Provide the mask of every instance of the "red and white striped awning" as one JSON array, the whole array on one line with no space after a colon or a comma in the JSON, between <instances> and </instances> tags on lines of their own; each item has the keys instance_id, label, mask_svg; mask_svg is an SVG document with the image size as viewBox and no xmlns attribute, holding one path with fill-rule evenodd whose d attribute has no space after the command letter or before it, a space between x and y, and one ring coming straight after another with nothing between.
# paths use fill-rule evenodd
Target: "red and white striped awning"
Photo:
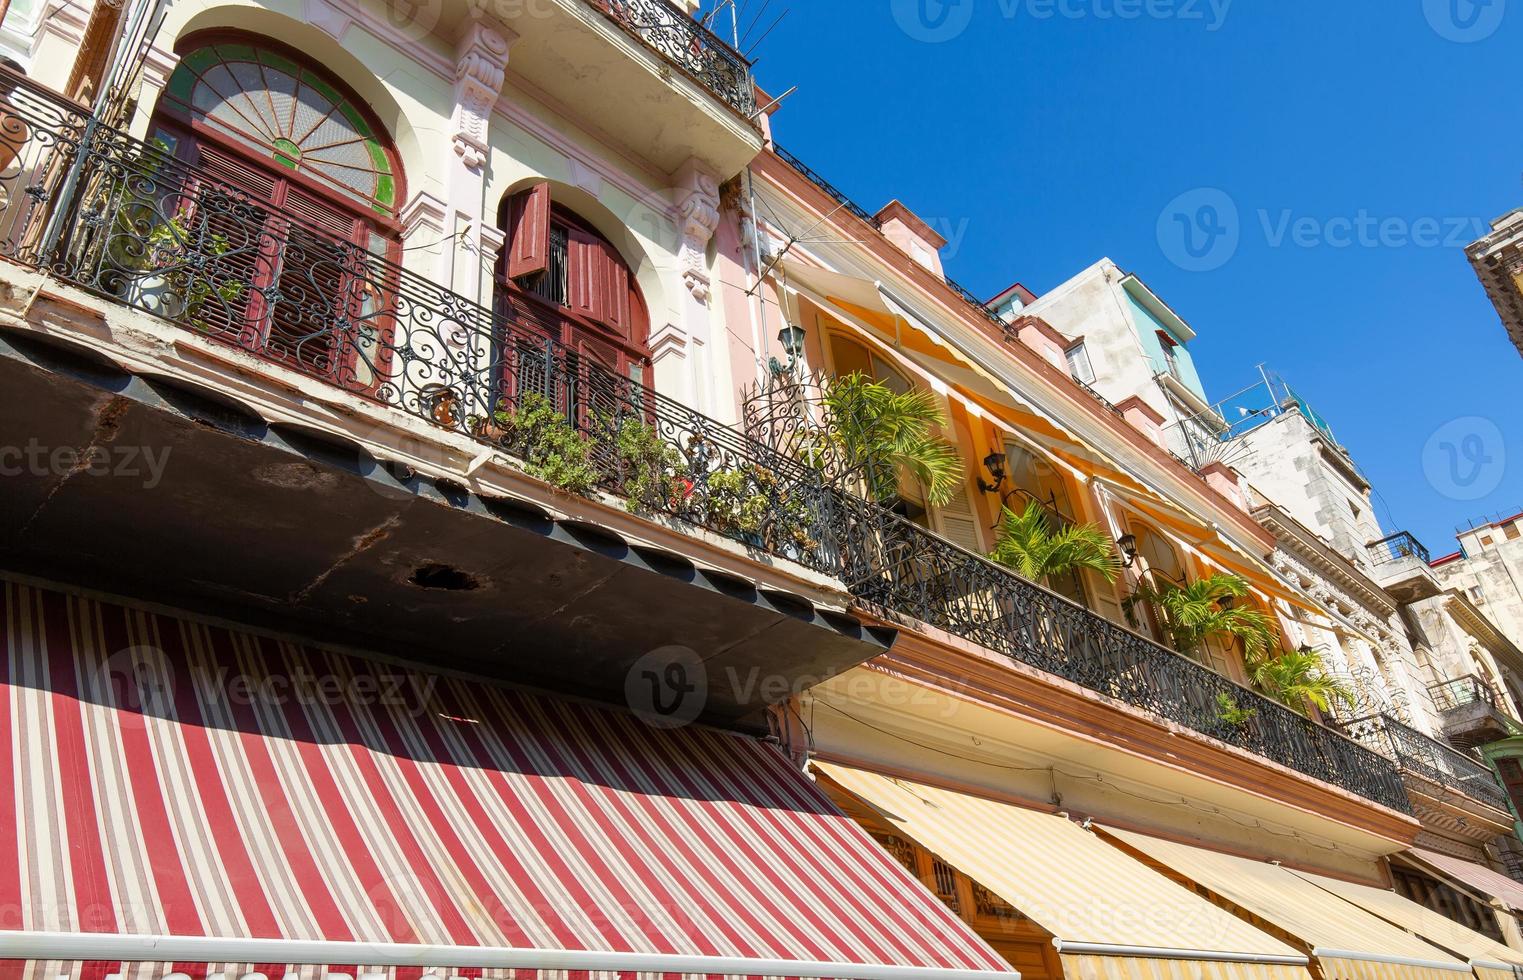
<instances>
[{"instance_id":1,"label":"red and white striped awning","mask_svg":"<svg viewBox=\"0 0 1523 980\"><path fill-rule=\"evenodd\" d=\"M351 973L536 976L525 971L818 976L897 980L1011 971L1008 965L842 814L771 745L697 726L659 731L622 712L412 670L251 633L6 581L0 679L0 974L95 976L126 969L127 976Z\"/></svg>"}]
</instances>

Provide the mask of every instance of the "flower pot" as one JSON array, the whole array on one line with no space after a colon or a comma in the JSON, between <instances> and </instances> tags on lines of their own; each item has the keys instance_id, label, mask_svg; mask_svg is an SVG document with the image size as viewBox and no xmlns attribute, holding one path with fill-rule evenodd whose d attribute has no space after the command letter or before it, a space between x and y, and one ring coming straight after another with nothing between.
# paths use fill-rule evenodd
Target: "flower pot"
<instances>
[{"instance_id":1,"label":"flower pot","mask_svg":"<svg viewBox=\"0 0 1523 980\"><path fill-rule=\"evenodd\" d=\"M170 317L176 314L179 305L178 298L173 292L167 279L163 276L155 273L139 276L131 279L127 282L123 299L129 305L160 316Z\"/></svg>"}]
</instances>

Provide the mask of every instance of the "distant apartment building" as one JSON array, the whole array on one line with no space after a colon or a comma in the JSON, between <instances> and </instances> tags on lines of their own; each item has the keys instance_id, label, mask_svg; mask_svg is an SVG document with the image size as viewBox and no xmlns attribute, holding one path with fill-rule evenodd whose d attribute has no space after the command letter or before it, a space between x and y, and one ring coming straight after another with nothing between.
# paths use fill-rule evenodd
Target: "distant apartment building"
<instances>
[{"instance_id":1,"label":"distant apartment building","mask_svg":"<svg viewBox=\"0 0 1523 980\"><path fill-rule=\"evenodd\" d=\"M1513 344L1523 353L1523 209L1517 209L1495 220L1490 233L1467 247L1466 254L1500 317Z\"/></svg>"},{"instance_id":2,"label":"distant apartment building","mask_svg":"<svg viewBox=\"0 0 1523 980\"><path fill-rule=\"evenodd\" d=\"M1434 560L1433 570L1447 587L1458 589L1495 624L1512 642L1523 645L1523 511L1513 515L1474 522L1457 534L1460 550Z\"/></svg>"},{"instance_id":3,"label":"distant apartment building","mask_svg":"<svg viewBox=\"0 0 1523 980\"><path fill-rule=\"evenodd\" d=\"M1124 272L1107 257L1037 298L1023 293L1024 287L1015 287L994 298L990 307L1009 322L1025 316L1047 322L1061 335L1064 356L1075 379L1114 405L1135 425L1162 432L1165 448L1196 469L1213 461L1222 425L1214 415L1187 345L1196 337L1193 329L1136 275Z\"/></svg>"}]
</instances>

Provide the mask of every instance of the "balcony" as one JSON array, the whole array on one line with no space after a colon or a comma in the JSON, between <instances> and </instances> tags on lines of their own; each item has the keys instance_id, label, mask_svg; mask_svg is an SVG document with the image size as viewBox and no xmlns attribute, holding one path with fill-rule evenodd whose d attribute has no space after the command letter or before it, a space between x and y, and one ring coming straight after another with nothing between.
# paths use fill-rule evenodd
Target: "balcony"
<instances>
[{"instance_id":1,"label":"balcony","mask_svg":"<svg viewBox=\"0 0 1523 980\"><path fill-rule=\"evenodd\" d=\"M1512 823L1507 795L1490 768L1468 755L1425 734L1386 714L1378 714L1345 722L1342 727L1353 738L1398 764L1420 818L1426 818L1425 811L1454 810L1464 819L1456 820L1453 813L1443 823L1473 830L1482 840L1511 831Z\"/></svg>"},{"instance_id":2,"label":"balcony","mask_svg":"<svg viewBox=\"0 0 1523 980\"><path fill-rule=\"evenodd\" d=\"M12 327L0 336L0 446L36 446L46 453L7 473L0 501L0 567L418 660L621 703L642 680L641 657L676 650L706 670L705 715L715 723L762 726L761 710L806 678L828 677L883 652L893 632L866 628L843 613L849 599L834 581L830 500L814 474L557 341L537 319L508 319L333 234L297 211L273 207L105 126L91 129L81 109L10 75L0 139L10 138L3 218L11 274L0 299ZM80 459L128 461L138 480L110 465L94 478ZM161 461L150 477L143 457Z\"/></svg>"},{"instance_id":3,"label":"balcony","mask_svg":"<svg viewBox=\"0 0 1523 980\"><path fill-rule=\"evenodd\" d=\"M1441 591L1438 581L1430 569L1431 556L1427 548L1410 533L1403 531L1367 545L1367 550L1374 580L1385 590L1404 603L1431 597Z\"/></svg>"},{"instance_id":4,"label":"balcony","mask_svg":"<svg viewBox=\"0 0 1523 980\"><path fill-rule=\"evenodd\" d=\"M741 170L762 147L762 138L752 119L757 107L750 62L670 0L538 0L504 22L518 37L511 50L509 71L529 81L569 113L633 150L665 172L673 172L695 155L725 179ZM440 31L455 29L449 20L470 16L468 3L446 3Z\"/></svg>"},{"instance_id":5,"label":"balcony","mask_svg":"<svg viewBox=\"0 0 1523 980\"><path fill-rule=\"evenodd\" d=\"M112 588L155 568L154 599L176 603L182 585L200 607L221 603L335 627L335 639L360 633L415 659L430 652L465 670L500 671L556 688L625 676L632 655L677 643L694 648L710 667L820 680L873 657L889 639L806 600L762 588L683 554L696 538L711 561L744 547L746 575L781 569L899 622L925 624L1399 812L1409 807L1395 765L1365 747L831 483L820 469L699 414L561 344L538 323L486 308L161 154L103 126L87 132L79 110L14 78L5 133L18 134L19 177L9 183L10 258L40 273L27 326L0 342L0 380L8 391L0 432L57 446L166 445L177 455L154 490L133 494L70 469L10 482L0 516L15 529L0 558L48 573L79 571L70 561L118 570ZM361 420L371 434L355 452L305 424L269 424L249 402ZM454 478L423 479L408 463L369 452L439 444ZM105 311L91 333L55 331L48 326L94 301ZM498 462L515 482L512 496L473 489ZM720 719L753 716L757 706L712 693ZM127 364L157 357L195 380ZM50 282L73 291L33 307ZM272 387L296 393L277 403Z\"/></svg>"},{"instance_id":6,"label":"balcony","mask_svg":"<svg viewBox=\"0 0 1523 980\"><path fill-rule=\"evenodd\" d=\"M1154 714L1189 729L1402 812L1411 812L1399 776L1391 764L1356 742L1189 659L950 542L899 516L851 499L855 513L841 525L848 537L844 547L846 584L852 595L899 621L921 622L1033 667Z\"/></svg>"},{"instance_id":7,"label":"balcony","mask_svg":"<svg viewBox=\"0 0 1523 980\"><path fill-rule=\"evenodd\" d=\"M1430 686L1429 692L1442 721L1445 735L1453 744L1469 749L1523 733L1523 727L1500 706L1495 691L1478 676L1468 675Z\"/></svg>"}]
</instances>

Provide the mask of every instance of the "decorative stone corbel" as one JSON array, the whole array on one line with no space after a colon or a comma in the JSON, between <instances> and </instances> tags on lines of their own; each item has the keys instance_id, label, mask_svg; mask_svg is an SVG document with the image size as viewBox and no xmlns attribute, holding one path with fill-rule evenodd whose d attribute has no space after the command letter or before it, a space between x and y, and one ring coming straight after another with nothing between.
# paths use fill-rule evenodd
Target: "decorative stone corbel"
<instances>
[{"instance_id":1,"label":"decorative stone corbel","mask_svg":"<svg viewBox=\"0 0 1523 980\"><path fill-rule=\"evenodd\" d=\"M455 106L451 121L450 137L454 151L470 171L479 172L488 155L487 131L491 116L502 89L511 43L517 37L482 20L470 20L462 31L456 46Z\"/></svg>"},{"instance_id":2,"label":"decorative stone corbel","mask_svg":"<svg viewBox=\"0 0 1523 980\"><path fill-rule=\"evenodd\" d=\"M707 268L706 249L720 220L718 182L711 174L699 167L696 161L690 160L677 174L676 201L680 222L679 262L685 286L697 302L706 303L710 295L711 283Z\"/></svg>"}]
</instances>

